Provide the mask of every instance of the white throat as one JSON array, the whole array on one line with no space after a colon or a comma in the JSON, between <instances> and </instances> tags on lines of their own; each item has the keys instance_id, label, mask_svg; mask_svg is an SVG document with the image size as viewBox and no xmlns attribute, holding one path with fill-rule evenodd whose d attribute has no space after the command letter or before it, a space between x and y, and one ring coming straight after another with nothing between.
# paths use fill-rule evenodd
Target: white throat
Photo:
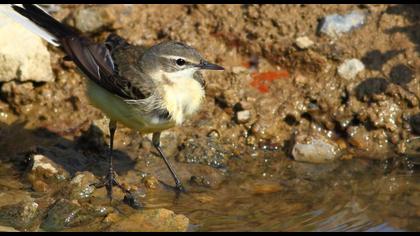
<instances>
[{"instance_id":1,"label":"white throat","mask_svg":"<svg viewBox=\"0 0 420 236\"><path fill-rule=\"evenodd\" d=\"M172 118L177 124L181 124L185 118L193 114L198 110L201 103L204 97L205 93L204 89L200 83L193 78L194 73L197 71L197 68L193 68L169 73L168 72L164 72L161 74L162 80L170 80L163 83L163 96L164 104L166 108L170 114Z\"/></svg>"}]
</instances>

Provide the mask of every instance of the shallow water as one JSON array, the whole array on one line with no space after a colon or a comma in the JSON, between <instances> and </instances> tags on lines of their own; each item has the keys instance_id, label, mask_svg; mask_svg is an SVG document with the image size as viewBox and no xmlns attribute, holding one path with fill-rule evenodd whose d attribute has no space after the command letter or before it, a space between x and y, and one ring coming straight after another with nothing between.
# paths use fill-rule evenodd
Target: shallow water
<instances>
[{"instance_id":1,"label":"shallow water","mask_svg":"<svg viewBox=\"0 0 420 236\"><path fill-rule=\"evenodd\" d=\"M190 230L205 231L416 231L420 229L420 196L419 173L410 173L405 170L384 174L382 163L367 163L363 160L344 162L333 170L312 179L305 177L301 178L279 179L275 176L265 177L234 175L218 189L212 189L192 190L176 199L173 193L165 191L149 195L146 202L148 207L164 207L186 215L194 226ZM311 165L308 171L316 171L317 166Z\"/></svg>"}]
</instances>

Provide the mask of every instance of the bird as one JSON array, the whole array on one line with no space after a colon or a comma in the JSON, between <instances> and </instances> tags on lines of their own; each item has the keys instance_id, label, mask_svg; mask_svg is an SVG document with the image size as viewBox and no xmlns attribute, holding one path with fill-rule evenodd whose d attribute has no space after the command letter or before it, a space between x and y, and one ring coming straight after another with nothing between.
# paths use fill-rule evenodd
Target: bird
<instances>
[{"instance_id":1,"label":"bird","mask_svg":"<svg viewBox=\"0 0 420 236\"><path fill-rule=\"evenodd\" d=\"M86 89L86 94L91 104L102 111L109 119L109 140L108 171L102 183L96 187L106 187L108 198L112 201L113 186L117 186L127 193L121 184L116 181L116 175L113 170L113 142L118 123L144 134L152 133L152 143L169 170L175 182L175 189L181 192L185 190L171 163L163 152L160 142L161 132L168 129L181 124L199 110L205 96L205 81L201 70L225 70L222 66L208 62L195 48L184 43L176 41L164 41L147 48L143 46L130 44L125 39L114 33L109 34L105 41L100 43L95 42L72 27L57 20L37 4L5 4L0 7L0 11L10 17L23 26L55 46L60 48L65 54L64 60L73 61L81 73L87 78Z\"/></svg>"}]
</instances>

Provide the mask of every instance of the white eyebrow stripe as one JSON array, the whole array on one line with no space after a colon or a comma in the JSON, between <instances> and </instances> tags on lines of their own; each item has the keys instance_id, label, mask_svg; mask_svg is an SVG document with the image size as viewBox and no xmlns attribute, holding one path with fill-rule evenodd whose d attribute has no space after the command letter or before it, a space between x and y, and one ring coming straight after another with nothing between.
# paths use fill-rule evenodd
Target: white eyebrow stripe
<instances>
[{"instance_id":1,"label":"white eyebrow stripe","mask_svg":"<svg viewBox=\"0 0 420 236\"><path fill-rule=\"evenodd\" d=\"M180 56L166 55L159 55L162 57L169 59L174 59L174 60L178 59L182 59L186 61L189 61L185 58Z\"/></svg>"}]
</instances>

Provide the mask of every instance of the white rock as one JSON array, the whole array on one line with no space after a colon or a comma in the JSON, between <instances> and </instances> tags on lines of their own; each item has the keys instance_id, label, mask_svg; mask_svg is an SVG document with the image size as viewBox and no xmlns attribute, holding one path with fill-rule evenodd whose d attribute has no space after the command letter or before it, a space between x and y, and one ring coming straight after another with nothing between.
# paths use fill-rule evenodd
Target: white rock
<instances>
[{"instance_id":1,"label":"white rock","mask_svg":"<svg viewBox=\"0 0 420 236\"><path fill-rule=\"evenodd\" d=\"M355 78L357 74L365 69L365 67L363 63L360 60L356 59L346 59L343 64L341 64L338 68L338 74L343 78L347 79L351 79Z\"/></svg>"},{"instance_id":2,"label":"white rock","mask_svg":"<svg viewBox=\"0 0 420 236\"><path fill-rule=\"evenodd\" d=\"M245 110L241 111L238 111L236 114L236 118L238 123L245 123L250 120L251 116L251 114L249 110Z\"/></svg>"},{"instance_id":3,"label":"white rock","mask_svg":"<svg viewBox=\"0 0 420 236\"><path fill-rule=\"evenodd\" d=\"M51 81L54 79L50 62L50 55L42 39L33 33L4 15L0 13L0 81L9 81L13 79L17 79L21 81L26 81L30 80L35 81Z\"/></svg>"},{"instance_id":4,"label":"white rock","mask_svg":"<svg viewBox=\"0 0 420 236\"><path fill-rule=\"evenodd\" d=\"M34 163L32 167L32 170L35 170L39 168L50 172L51 173L55 174L59 172L58 171L51 163L49 163L50 160L44 156L39 154L37 154L33 156Z\"/></svg>"},{"instance_id":5,"label":"white rock","mask_svg":"<svg viewBox=\"0 0 420 236\"><path fill-rule=\"evenodd\" d=\"M309 37L303 36L305 37L301 37L297 38L295 42L298 48L302 49L306 49L310 47L315 43L308 38Z\"/></svg>"},{"instance_id":6,"label":"white rock","mask_svg":"<svg viewBox=\"0 0 420 236\"><path fill-rule=\"evenodd\" d=\"M318 139L314 139L307 143L299 143L295 144L292 150L292 154L295 160L298 161L314 163L324 163L329 162L334 160L338 157L337 152L338 151L335 146Z\"/></svg>"},{"instance_id":7,"label":"white rock","mask_svg":"<svg viewBox=\"0 0 420 236\"><path fill-rule=\"evenodd\" d=\"M364 12L358 11L353 11L350 13L345 15L333 14L325 17L320 28L320 32L324 33L331 37L335 39L339 37L344 33L346 33L363 25L365 21L366 16Z\"/></svg>"}]
</instances>

